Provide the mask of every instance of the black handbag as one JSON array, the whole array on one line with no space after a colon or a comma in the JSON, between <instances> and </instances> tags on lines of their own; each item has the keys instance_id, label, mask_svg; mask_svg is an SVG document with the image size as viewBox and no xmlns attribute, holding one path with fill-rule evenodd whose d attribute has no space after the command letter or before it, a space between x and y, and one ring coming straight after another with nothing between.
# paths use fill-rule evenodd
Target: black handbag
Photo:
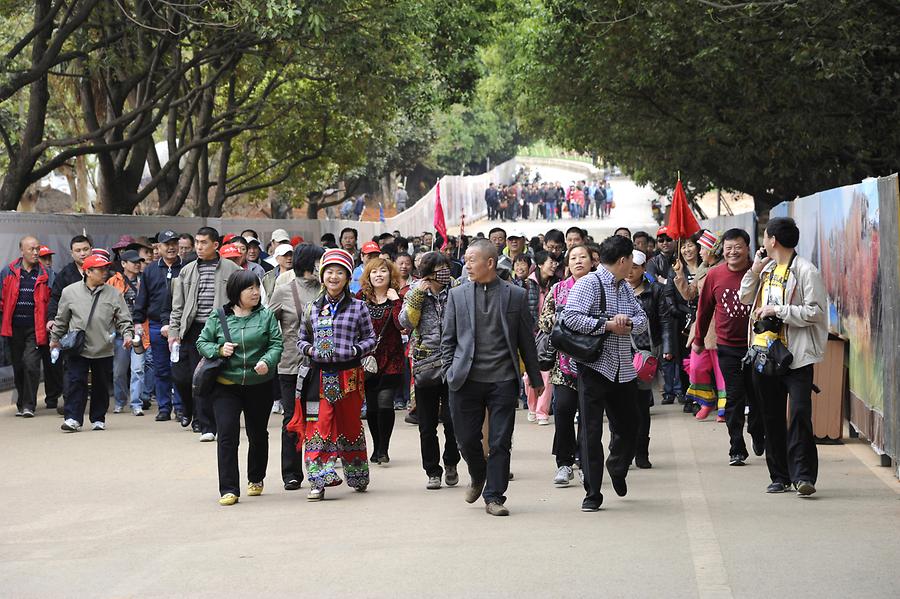
<instances>
[{"instance_id":1,"label":"black handbag","mask_svg":"<svg viewBox=\"0 0 900 599\"><path fill-rule=\"evenodd\" d=\"M767 350L761 351L757 350L753 356L752 361L752 367L758 373L764 376L772 377L785 375L790 371L790 367L793 361L793 355L781 341L779 338L770 343Z\"/></svg>"},{"instance_id":2,"label":"black handbag","mask_svg":"<svg viewBox=\"0 0 900 599\"><path fill-rule=\"evenodd\" d=\"M80 355L84 348L85 342L85 330L75 329L67 332L59 339L60 353L63 355ZM93 301L89 315L85 325L85 329L89 328L102 289L94 294Z\"/></svg>"},{"instance_id":3,"label":"black handbag","mask_svg":"<svg viewBox=\"0 0 900 599\"><path fill-rule=\"evenodd\" d=\"M199 397L208 396L212 391L221 368L227 358L221 357L210 358L202 357L193 373L192 382L192 391L194 397ZM216 312L221 324L223 331L223 335L226 342L232 343L225 313L223 308L218 308Z\"/></svg>"},{"instance_id":4,"label":"black handbag","mask_svg":"<svg viewBox=\"0 0 900 599\"><path fill-rule=\"evenodd\" d=\"M596 326L591 332L586 334L575 331L566 326L560 313L556 320L550 338L550 342L558 351L568 355L578 362L587 363L595 361L602 351L607 334L596 334L606 321L606 299L605 290L601 280L600 289L600 313L595 316L599 319Z\"/></svg>"},{"instance_id":5,"label":"black handbag","mask_svg":"<svg viewBox=\"0 0 900 599\"><path fill-rule=\"evenodd\" d=\"M536 336L536 344L538 364L541 371L551 371L556 362L557 354L557 350L551 342L551 335L539 330Z\"/></svg>"}]
</instances>

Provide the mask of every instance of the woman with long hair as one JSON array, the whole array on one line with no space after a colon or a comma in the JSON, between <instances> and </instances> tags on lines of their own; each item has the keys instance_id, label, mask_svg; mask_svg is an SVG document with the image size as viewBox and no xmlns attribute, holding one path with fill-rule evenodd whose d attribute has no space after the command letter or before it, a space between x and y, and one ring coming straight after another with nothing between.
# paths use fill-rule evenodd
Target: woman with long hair
<instances>
[{"instance_id":1,"label":"woman with long hair","mask_svg":"<svg viewBox=\"0 0 900 599\"><path fill-rule=\"evenodd\" d=\"M304 460L311 489L307 499L317 501L324 499L324 488L341 485L343 481L336 471L336 462L340 458L348 486L361 492L366 490L370 481L364 429L360 417L364 394L364 375L361 358L373 350L377 340L364 302L354 299L348 290L353 266L353 257L343 249L329 249L322 255L319 270L324 292L305 309L300 325L298 347L300 354L310 359L310 370L304 380L299 400L303 407L297 407L288 429L298 434L304 450Z\"/></svg>"},{"instance_id":2,"label":"woman with long hair","mask_svg":"<svg viewBox=\"0 0 900 599\"><path fill-rule=\"evenodd\" d=\"M676 343L673 348L675 353L665 353L662 358L667 361L674 360L681 380L681 389L688 389L689 379L686 372L681 366L681 360L689 355L689 351L682 351L686 347L690 348L688 333L696 317L697 303L697 296L688 298L682 295L678 289L678 285L689 285L693 283L702 265L700 255L698 241L704 230L701 230L690 238L680 242L676 257L667 274L667 294L669 298L671 325L674 329ZM684 402L683 412L690 414L693 410L693 402L680 395L676 400ZM662 404L671 403L673 398L664 396ZM676 284L675 278L680 278L681 282Z\"/></svg>"},{"instance_id":3,"label":"woman with long hair","mask_svg":"<svg viewBox=\"0 0 900 599\"><path fill-rule=\"evenodd\" d=\"M217 424L217 454L220 497L219 504L225 506L235 505L240 497L238 455L241 415L243 414L248 442L248 496L262 495L268 460L268 439L267 422L273 400L271 383L283 351L282 332L273 314L260 304L261 294L259 278L250 270L241 270L230 274L226 284L227 302L221 311L215 311L209 317L196 342L198 353L207 359L224 358L210 397ZM226 324L229 335L225 334Z\"/></svg>"},{"instance_id":4,"label":"woman with long hair","mask_svg":"<svg viewBox=\"0 0 900 599\"><path fill-rule=\"evenodd\" d=\"M574 359L558 351L555 363L549 374L549 380L555 400L553 453L556 457L557 472L553 482L559 486L567 486L574 476L572 468L575 462L576 446L575 416L578 407L577 375ZM567 252L568 268L571 275L553 286L544 303L539 322L540 330L549 335L552 331L559 313L566 305L568 293L579 279L591 272L592 264L589 247L583 245L576 245Z\"/></svg>"},{"instance_id":5,"label":"woman with long hair","mask_svg":"<svg viewBox=\"0 0 900 599\"><path fill-rule=\"evenodd\" d=\"M552 397L552 387L549 383L550 373L544 371L542 384L544 390L542 394L538 395L527 375L523 375L528 407L528 422L535 422L539 425L549 425L549 414ZM557 260L546 252L538 252L535 257L535 267L529 278L538 289L538 304L536 312L540 316L547 296L555 280L555 274L558 264ZM535 319L535 333L538 328L538 319Z\"/></svg>"},{"instance_id":6,"label":"woman with long hair","mask_svg":"<svg viewBox=\"0 0 900 599\"><path fill-rule=\"evenodd\" d=\"M378 372L368 374L365 382L366 418L373 443L372 462L383 465L389 463L389 445L394 426L394 399L402 383L403 362L405 358L402 339L403 329L399 316L403 303L399 294L400 282L399 270L392 261L381 258L372 258L365 265L361 279L362 287L356 298L364 301L372 322L377 341L373 352Z\"/></svg>"}]
</instances>

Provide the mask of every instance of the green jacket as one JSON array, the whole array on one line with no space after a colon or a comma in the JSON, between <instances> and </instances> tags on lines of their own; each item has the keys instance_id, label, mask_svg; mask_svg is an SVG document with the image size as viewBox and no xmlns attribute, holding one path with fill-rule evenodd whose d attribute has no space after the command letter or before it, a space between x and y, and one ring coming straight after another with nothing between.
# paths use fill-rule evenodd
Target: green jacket
<instances>
[{"instance_id":1,"label":"green jacket","mask_svg":"<svg viewBox=\"0 0 900 599\"><path fill-rule=\"evenodd\" d=\"M262 383L274 377L283 349L282 334L277 320L272 312L258 305L248 316L242 317L236 316L230 308L225 308L226 318L232 340L237 346L232 356L224 360L218 376L236 384L248 386ZM221 356L220 351L226 341L217 310L208 319L196 343L197 350L203 356L210 359ZM259 360L265 362L269 371L264 375L258 375L254 369Z\"/></svg>"}]
</instances>

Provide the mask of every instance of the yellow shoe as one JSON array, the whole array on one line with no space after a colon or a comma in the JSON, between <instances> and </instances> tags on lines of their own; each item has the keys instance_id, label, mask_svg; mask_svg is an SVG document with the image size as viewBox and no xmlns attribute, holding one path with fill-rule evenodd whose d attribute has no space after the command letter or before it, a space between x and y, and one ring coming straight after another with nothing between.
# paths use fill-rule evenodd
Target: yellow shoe
<instances>
[{"instance_id":1,"label":"yellow shoe","mask_svg":"<svg viewBox=\"0 0 900 599\"><path fill-rule=\"evenodd\" d=\"M232 493L227 493L220 498L219 503L222 506L230 506L236 504L239 500L238 496Z\"/></svg>"},{"instance_id":2,"label":"yellow shoe","mask_svg":"<svg viewBox=\"0 0 900 599\"><path fill-rule=\"evenodd\" d=\"M263 491L264 486L263 482L257 483L250 482L248 485L248 496L260 496Z\"/></svg>"}]
</instances>

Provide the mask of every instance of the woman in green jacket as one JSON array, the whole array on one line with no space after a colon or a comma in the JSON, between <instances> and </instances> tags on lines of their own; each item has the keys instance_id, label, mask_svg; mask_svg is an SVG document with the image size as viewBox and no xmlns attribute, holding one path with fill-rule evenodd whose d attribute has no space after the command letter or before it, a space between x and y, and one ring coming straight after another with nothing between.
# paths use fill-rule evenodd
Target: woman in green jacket
<instances>
[{"instance_id":1,"label":"woman in green jacket","mask_svg":"<svg viewBox=\"0 0 900 599\"><path fill-rule=\"evenodd\" d=\"M197 341L198 352L207 359L225 358L211 395L212 403L218 429L217 452L220 496L219 505L227 506L235 504L240 494L239 485L238 448L240 433L240 417L243 412L248 443L248 496L257 496L262 494L268 459L268 417L273 401L271 380L275 374L283 349L282 333L274 315L260 305L260 283L258 277L250 271L241 270L231 274L226 285L227 304L223 307L232 343L226 341L221 321L222 312L217 311L210 315Z\"/></svg>"}]
</instances>

